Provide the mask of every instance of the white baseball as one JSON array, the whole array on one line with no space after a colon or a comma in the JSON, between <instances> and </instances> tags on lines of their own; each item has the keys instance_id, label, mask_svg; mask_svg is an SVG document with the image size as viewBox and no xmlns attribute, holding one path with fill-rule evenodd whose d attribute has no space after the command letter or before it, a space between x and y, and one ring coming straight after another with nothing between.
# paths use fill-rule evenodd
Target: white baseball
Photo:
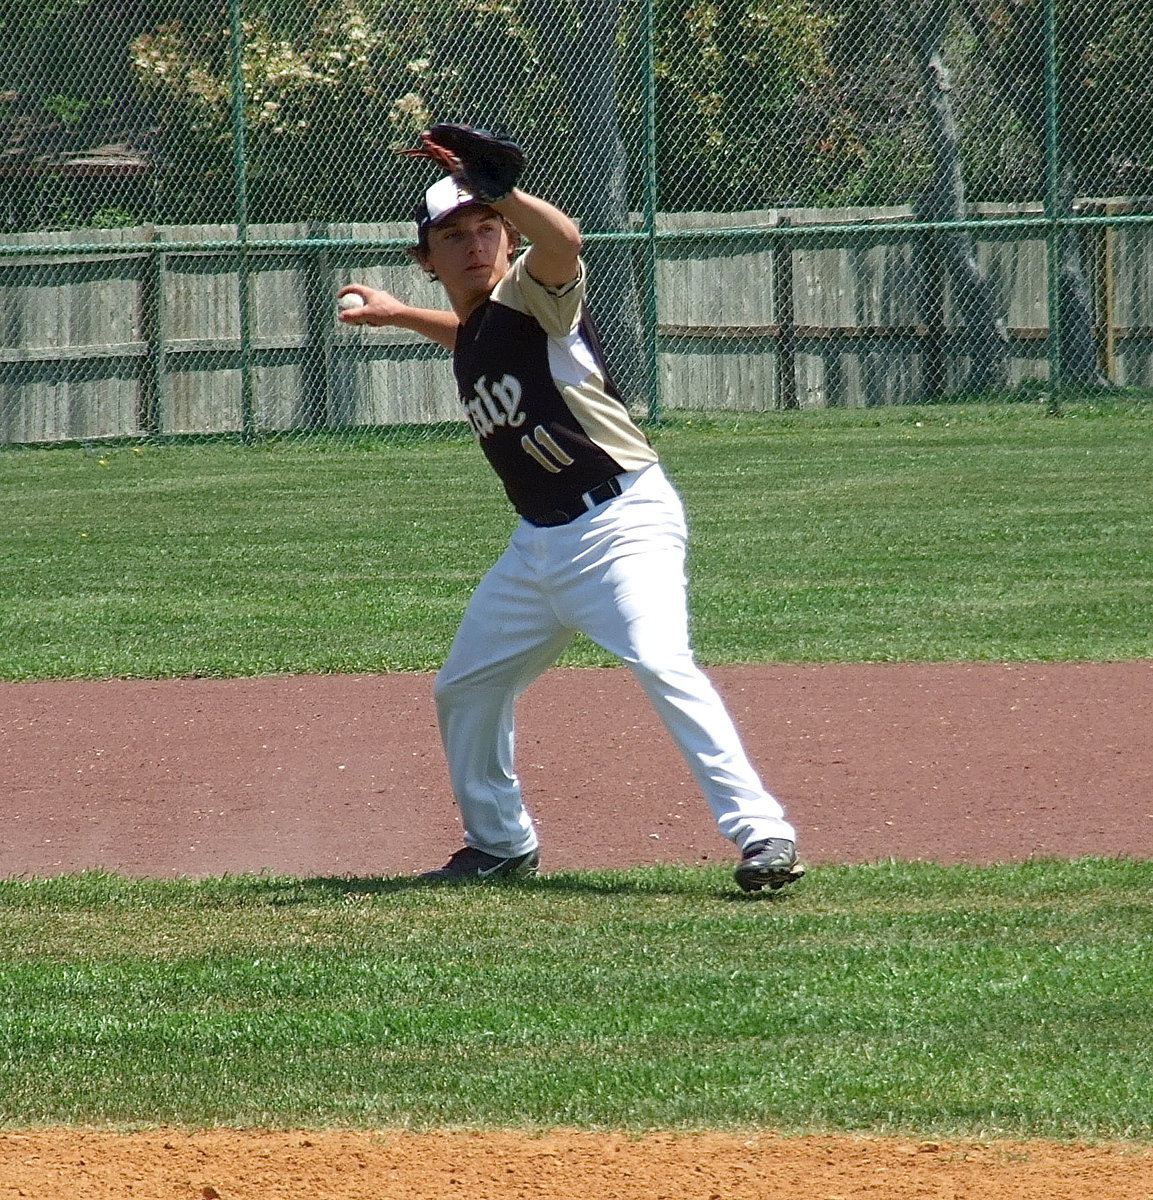
<instances>
[{"instance_id":1,"label":"white baseball","mask_svg":"<svg viewBox=\"0 0 1153 1200\"><path fill-rule=\"evenodd\" d=\"M340 311L348 311L365 306L365 299L358 293L349 293L338 297L337 302L337 306Z\"/></svg>"}]
</instances>

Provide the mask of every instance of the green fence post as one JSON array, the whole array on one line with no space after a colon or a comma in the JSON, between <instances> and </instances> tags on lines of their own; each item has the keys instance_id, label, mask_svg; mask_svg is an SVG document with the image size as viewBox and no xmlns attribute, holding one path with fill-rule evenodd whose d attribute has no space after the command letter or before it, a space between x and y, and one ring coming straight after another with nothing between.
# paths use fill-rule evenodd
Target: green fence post
<instances>
[{"instance_id":1,"label":"green fence post","mask_svg":"<svg viewBox=\"0 0 1153 1200\"><path fill-rule=\"evenodd\" d=\"M306 342L302 359L302 421L310 429L328 428L333 423L328 403L332 392L332 362L336 313L334 275L329 250L322 246L304 252L302 256L304 271ZM310 242L326 242L330 236L327 222L309 222L307 233Z\"/></svg>"},{"instance_id":2,"label":"green fence post","mask_svg":"<svg viewBox=\"0 0 1153 1200\"><path fill-rule=\"evenodd\" d=\"M777 385L776 408L794 410L800 407L797 384L796 362L798 343L795 319L794 291L795 281L792 242L787 234L774 238L772 252L774 316L777 329L777 349L776 353ZM788 229L793 224L789 216L781 215L777 229Z\"/></svg>"},{"instance_id":3,"label":"green fence post","mask_svg":"<svg viewBox=\"0 0 1153 1200\"><path fill-rule=\"evenodd\" d=\"M143 374L140 381L140 396L138 408L138 422L141 433L153 438L162 433L167 411L167 380L165 282L166 258L163 246L164 234L153 226L149 230L149 242L153 247L142 260L140 295L141 325L146 348Z\"/></svg>"},{"instance_id":4,"label":"green fence post","mask_svg":"<svg viewBox=\"0 0 1153 1200\"><path fill-rule=\"evenodd\" d=\"M646 367L649 389L648 418L654 421L659 420L662 410L659 357L659 307L657 293L657 250L656 235L658 195L657 186L655 63L655 0L644 0L644 171L643 207L646 236L644 248L644 324Z\"/></svg>"},{"instance_id":5,"label":"green fence post","mask_svg":"<svg viewBox=\"0 0 1153 1200\"><path fill-rule=\"evenodd\" d=\"M246 443L255 439L255 422L254 383L252 365L251 313L248 247L248 211L243 60L244 36L240 0L230 0L230 45L231 107L235 216L237 239L238 304L240 328L241 416L241 435Z\"/></svg>"},{"instance_id":6,"label":"green fence post","mask_svg":"<svg viewBox=\"0 0 1153 1200\"><path fill-rule=\"evenodd\" d=\"M1061 356L1062 324L1060 279L1063 229L1062 221L1059 103L1059 64L1057 0L1043 0L1045 136L1045 214L1048 222L1047 235L1047 281L1048 331L1047 350L1050 394L1049 403L1053 411L1059 406L1063 377Z\"/></svg>"}]
</instances>

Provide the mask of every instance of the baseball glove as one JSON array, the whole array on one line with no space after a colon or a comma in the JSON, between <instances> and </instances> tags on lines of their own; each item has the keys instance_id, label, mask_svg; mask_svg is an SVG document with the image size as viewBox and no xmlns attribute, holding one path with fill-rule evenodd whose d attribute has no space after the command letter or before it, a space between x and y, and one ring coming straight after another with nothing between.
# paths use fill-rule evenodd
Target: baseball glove
<instances>
[{"instance_id":1,"label":"baseball glove","mask_svg":"<svg viewBox=\"0 0 1153 1200\"><path fill-rule=\"evenodd\" d=\"M445 169L481 203L494 203L506 198L516 185L525 165L524 153L520 146L508 139L468 125L436 124L422 135L422 148L402 151L406 156L431 158Z\"/></svg>"}]
</instances>

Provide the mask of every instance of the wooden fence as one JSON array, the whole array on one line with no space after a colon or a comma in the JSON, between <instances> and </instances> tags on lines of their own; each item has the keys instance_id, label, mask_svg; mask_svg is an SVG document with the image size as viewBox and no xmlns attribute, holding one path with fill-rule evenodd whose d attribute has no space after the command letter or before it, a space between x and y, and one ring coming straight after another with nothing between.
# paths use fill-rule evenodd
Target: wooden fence
<instances>
[{"instance_id":1,"label":"wooden fence","mask_svg":"<svg viewBox=\"0 0 1153 1200\"><path fill-rule=\"evenodd\" d=\"M461 418L444 352L400 331L350 329L334 321L333 295L350 280L394 289L420 305L440 306L444 299L399 249L355 248L358 241L408 237L408 225L250 226L242 272L233 227L156 227L19 235L20 256L0 258L0 443L34 443L151 435L232 433L455 421ZM954 390L964 378L968 336L943 295L936 331L925 324L921 257L914 237L899 227L912 216L908 209L849 210L662 215L656 273L660 402L667 408L762 409L907 403L927 399L931 345L943 357L938 379ZM1153 385L1153 233L1149 225L1097 226L1083 236L1088 275L1096 300L1102 364L1115 383ZM1046 244L1043 235L1002 228L979 233L976 250L1009 336L1009 385L1047 375ZM779 235L784 222L801 234L805 225L869 224L869 232L824 242ZM1037 208L983 206L974 216L1037 215ZM80 254L61 252L67 243L100 247Z\"/></svg>"},{"instance_id":2,"label":"wooden fence","mask_svg":"<svg viewBox=\"0 0 1153 1200\"><path fill-rule=\"evenodd\" d=\"M245 253L249 336L242 337L241 272L235 250L168 250L170 243L225 242L235 238L234 226L77 231L72 240L108 245L107 251L77 256L46 252L0 262L0 301L4 315L0 345L0 442L36 442L156 434L198 434L392 424L460 419L448 371L428 362L438 351L396 331L359 331L336 324L333 297L350 280L402 290L423 305L441 303L439 295L401 254L349 255L337 266L324 250L255 250ZM399 237L407 226L333 226L324 231L332 240ZM317 236L310 226L252 227L248 239L292 242ZM59 246L61 235L24 235L23 244ZM116 243L150 245L146 251L116 252Z\"/></svg>"},{"instance_id":3,"label":"wooden fence","mask_svg":"<svg viewBox=\"0 0 1153 1200\"><path fill-rule=\"evenodd\" d=\"M925 261L915 237L900 228L914 218L910 207L880 209L792 210L727 214L676 214L662 217L662 228L696 233L658 263L662 401L668 407L762 410L766 408L856 406L917 402L964 391L971 346L945 280L928 321L923 297ZM1139 387L1153 385L1153 215L1147 224L1095 227L1080 234L1083 264L1095 311L1094 333L1103 372L1116 384ZM1009 346L1005 387L1048 378L1048 257L1045 233L998 226L974 237L978 265L990 286ZM718 230L780 227L784 224L802 234L805 226L868 225L876 232L827 240L773 238L770 246L715 242ZM971 217L990 220L1041 217L1041 205L973 205ZM1081 201L1080 213L1107 216L1148 210L1147 201ZM932 370L933 355L943 360Z\"/></svg>"}]
</instances>

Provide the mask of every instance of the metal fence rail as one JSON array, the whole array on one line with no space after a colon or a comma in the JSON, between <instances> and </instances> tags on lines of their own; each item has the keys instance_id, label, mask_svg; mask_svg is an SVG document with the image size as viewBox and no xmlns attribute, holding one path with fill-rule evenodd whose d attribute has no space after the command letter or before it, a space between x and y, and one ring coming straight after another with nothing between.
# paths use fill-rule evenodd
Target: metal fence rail
<instances>
[{"instance_id":1,"label":"metal fence rail","mask_svg":"<svg viewBox=\"0 0 1153 1200\"><path fill-rule=\"evenodd\" d=\"M85 13L45 0L21 0L0 28L9 80L0 97L0 443L280 432L404 424L431 428L460 418L443 352L397 331L354 331L334 321L333 294L351 280L389 288L426 307L443 300L407 259L408 212L428 169L390 154L432 119L467 119L510 128L530 150L527 184L573 211L585 230L599 322L619 384L634 407L750 409L920 403L957 395L1004 395L1023 385L1102 388L1153 385L1153 201L1153 120L1144 83L1153 60L1153 14L1119 0L1084 6L1068 0L916 0L863 7L846 0L738 0L686 10L655 1L606 3L338 0L325 4L145 0L126 14L94 2Z\"/></svg>"}]
</instances>

